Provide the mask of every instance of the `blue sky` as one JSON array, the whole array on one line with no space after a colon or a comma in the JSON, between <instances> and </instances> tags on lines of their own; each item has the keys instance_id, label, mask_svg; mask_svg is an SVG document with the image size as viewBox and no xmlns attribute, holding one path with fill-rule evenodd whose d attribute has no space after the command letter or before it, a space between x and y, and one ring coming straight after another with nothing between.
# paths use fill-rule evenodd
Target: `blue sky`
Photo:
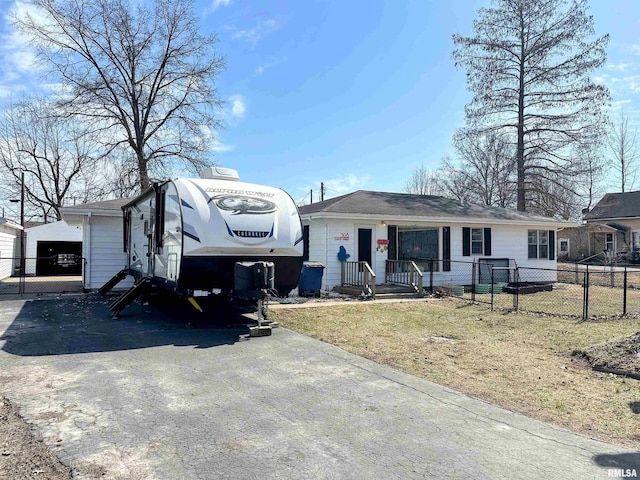
<instances>
[{"instance_id":1,"label":"blue sky","mask_svg":"<svg viewBox=\"0 0 640 480\"><path fill-rule=\"evenodd\" d=\"M228 65L217 86L226 106L222 113L227 127L220 132L215 157L217 164L239 170L242 180L282 187L299 201L313 188L316 201L321 180L327 185L327 197L360 189L400 191L415 168L422 164L435 169L444 155L451 154L451 134L464 123L463 108L470 97L465 84L464 71L456 71L451 58L453 33L469 34L479 6L489 4L489 0L352 1L287 0L197 0L195 5L205 31L218 33L220 52L226 56ZM612 90L613 110L621 108L640 124L640 0L591 0L597 35L611 34L607 65L593 75ZM5 22L0 27L0 48L5 61L0 62L0 97L6 99L41 85L43 81L31 66L29 50ZM14 1L0 0L3 13L16 6Z\"/></svg>"}]
</instances>

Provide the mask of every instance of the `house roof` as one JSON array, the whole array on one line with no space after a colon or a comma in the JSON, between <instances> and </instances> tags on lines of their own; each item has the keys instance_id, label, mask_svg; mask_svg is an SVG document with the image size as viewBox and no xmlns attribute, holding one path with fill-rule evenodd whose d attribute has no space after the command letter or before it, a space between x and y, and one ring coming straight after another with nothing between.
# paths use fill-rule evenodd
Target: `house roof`
<instances>
[{"instance_id":1,"label":"house roof","mask_svg":"<svg viewBox=\"0 0 640 480\"><path fill-rule=\"evenodd\" d=\"M4 226L11 229L19 230L23 230L22 226L6 218L2 217L0 217L0 225Z\"/></svg>"},{"instance_id":2,"label":"house roof","mask_svg":"<svg viewBox=\"0 0 640 480\"><path fill-rule=\"evenodd\" d=\"M419 219L432 220L453 221L458 220L462 221L477 220L483 223L487 222L496 223L533 223L556 224L566 226L574 223L503 208L485 206L474 204L462 204L456 200L438 196L421 195L368 191L358 190L358 191L313 204L301 206L299 210L302 217L309 217L314 215L338 218L343 217L354 217L375 216L382 219L395 220L404 218L415 220Z\"/></svg>"},{"instance_id":3,"label":"house roof","mask_svg":"<svg viewBox=\"0 0 640 480\"><path fill-rule=\"evenodd\" d=\"M71 207L64 207L61 209L63 216L68 215L86 215L89 213L96 214L122 216L122 211L121 207L130 201L130 198L119 198L117 199L113 199L76 205Z\"/></svg>"},{"instance_id":4,"label":"house roof","mask_svg":"<svg viewBox=\"0 0 640 480\"><path fill-rule=\"evenodd\" d=\"M596 220L640 217L640 191L632 191L634 192L616 193L607 193L594 207L591 211L584 216L585 220Z\"/></svg>"}]
</instances>

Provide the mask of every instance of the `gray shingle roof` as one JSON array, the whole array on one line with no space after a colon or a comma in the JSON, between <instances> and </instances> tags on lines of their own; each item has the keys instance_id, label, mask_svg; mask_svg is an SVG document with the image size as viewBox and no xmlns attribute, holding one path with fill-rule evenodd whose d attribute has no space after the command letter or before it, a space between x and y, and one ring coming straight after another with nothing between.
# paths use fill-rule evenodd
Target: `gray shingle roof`
<instances>
[{"instance_id":1,"label":"gray shingle roof","mask_svg":"<svg viewBox=\"0 0 640 480\"><path fill-rule=\"evenodd\" d=\"M456 200L438 196L433 196L367 191L360 190L355 192L321 202L299 207L301 215L317 213L346 214L398 217L404 216L415 217L450 218L473 218L489 220L512 221L517 222L527 221L547 223L560 223L555 219L502 208L490 207L474 204L462 204Z\"/></svg>"},{"instance_id":2,"label":"gray shingle roof","mask_svg":"<svg viewBox=\"0 0 640 480\"><path fill-rule=\"evenodd\" d=\"M616 193L609 193L604 196L589 213L585 214L584 218L587 220L595 220L617 218L623 218L640 217L640 191L632 191L634 192Z\"/></svg>"},{"instance_id":3,"label":"gray shingle roof","mask_svg":"<svg viewBox=\"0 0 640 480\"><path fill-rule=\"evenodd\" d=\"M121 211L121 207L127 203L132 199L130 198L117 198L119 199L114 199L102 201L87 203L76 205L72 207L64 207L65 212L71 213L75 210L83 211L90 210L96 210L107 211L105 210Z\"/></svg>"}]
</instances>

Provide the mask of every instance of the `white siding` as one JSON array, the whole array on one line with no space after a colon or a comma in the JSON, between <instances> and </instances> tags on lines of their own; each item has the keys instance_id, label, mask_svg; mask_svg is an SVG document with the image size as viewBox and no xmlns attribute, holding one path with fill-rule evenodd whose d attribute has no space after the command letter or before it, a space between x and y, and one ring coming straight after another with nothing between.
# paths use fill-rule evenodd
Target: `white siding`
<instances>
[{"instance_id":1,"label":"white siding","mask_svg":"<svg viewBox=\"0 0 640 480\"><path fill-rule=\"evenodd\" d=\"M12 275L15 267L14 252L14 247L16 236L12 229L0 228L0 280L8 277Z\"/></svg>"},{"instance_id":2,"label":"white siding","mask_svg":"<svg viewBox=\"0 0 640 480\"><path fill-rule=\"evenodd\" d=\"M428 228L439 228L439 257L442 258L442 226L451 226L451 250L452 272L434 272L434 285L442 285L471 283L471 263L481 258L505 258L512 260L520 267L528 267L546 269L556 269L556 260L548 260L528 259L528 229L544 230L549 228L538 225L496 225L478 224L470 222L469 224L460 224L417 222L407 223L406 225L421 226ZM357 228L373 227L372 252L373 258L372 267L376 275L376 281L379 285L385 281L385 261L388 257L388 250L382 248L378 249L377 240L387 239L387 226L377 219L365 220L303 220L303 224L309 225L309 260L319 262L325 265L323 281L323 289L330 290L341 283L341 268L337 255L340 245L344 246L351 260L357 260ZM483 255L462 256L462 231L463 227L478 228L491 228L492 247L490 257ZM528 271L526 281L552 281L556 279L554 271ZM429 273L425 272L425 285L427 285ZM454 262L468 262L469 265L463 264ZM398 222L388 222L393 226Z\"/></svg>"},{"instance_id":3,"label":"white siding","mask_svg":"<svg viewBox=\"0 0 640 480\"><path fill-rule=\"evenodd\" d=\"M123 251L122 217L91 216L85 218L84 224L83 253L86 259L85 270L85 288L92 289L98 289L119 271L126 267L126 255ZM124 281L118 284L116 289L130 288L133 280L129 277Z\"/></svg>"},{"instance_id":4,"label":"white siding","mask_svg":"<svg viewBox=\"0 0 640 480\"><path fill-rule=\"evenodd\" d=\"M37 257L37 246L38 242L43 241L78 242L82 242L82 229L78 226L69 226L64 220L52 223L46 224L30 228L25 231L26 239L26 247L25 256L32 259ZM36 274L36 261L26 261L27 276Z\"/></svg>"}]
</instances>

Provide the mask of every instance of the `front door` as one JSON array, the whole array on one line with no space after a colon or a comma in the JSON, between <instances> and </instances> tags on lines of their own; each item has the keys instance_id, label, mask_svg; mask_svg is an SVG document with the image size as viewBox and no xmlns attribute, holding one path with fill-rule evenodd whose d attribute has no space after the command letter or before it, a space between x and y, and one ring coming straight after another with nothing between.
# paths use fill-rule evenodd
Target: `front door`
<instances>
[{"instance_id":1,"label":"front door","mask_svg":"<svg viewBox=\"0 0 640 480\"><path fill-rule=\"evenodd\" d=\"M358 228L358 261L366 261L372 267L372 228Z\"/></svg>"}]
</instances>

